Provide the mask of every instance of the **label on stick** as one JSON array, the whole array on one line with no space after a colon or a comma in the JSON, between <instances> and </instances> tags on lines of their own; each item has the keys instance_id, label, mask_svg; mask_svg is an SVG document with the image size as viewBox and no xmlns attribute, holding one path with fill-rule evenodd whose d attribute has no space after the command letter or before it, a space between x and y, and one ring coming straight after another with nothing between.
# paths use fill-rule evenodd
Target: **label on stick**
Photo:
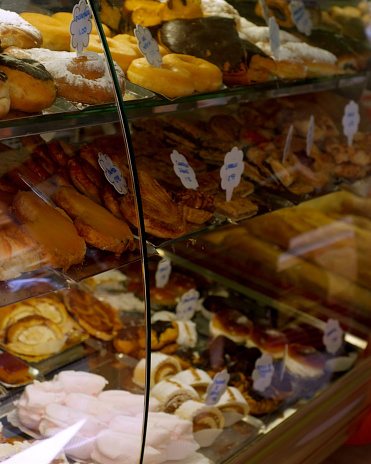
<instances>
[{"instance_id":1,"label":"label on stick","mask_svg":"<svg viewBox=\"0 0 371 464\"><path fill-rule=\"evenodd\" d=\"M70 24L71 43L71 47L76 50L77 54L81 54L86 47L88 46L90 38L90 34L92 30L92 24L91 20L92 16L91 11L85 0L80 0L78 4L74 6L73 11L73 18Z\"/></svg>"},{"instance_id":2,"label":"label on stick","mask_svg":"<svg viewBox=\"0 0 371 464\"><path fill-rule=\"evenodd\" d=\"M134 34L137 40L138 45L139 49L150 65L156 67L161 67L163 61L160 53L158 44L153 38L148 28L144 27L139 24L137 24L134 30Z\"/></svg>"}]
</instances>

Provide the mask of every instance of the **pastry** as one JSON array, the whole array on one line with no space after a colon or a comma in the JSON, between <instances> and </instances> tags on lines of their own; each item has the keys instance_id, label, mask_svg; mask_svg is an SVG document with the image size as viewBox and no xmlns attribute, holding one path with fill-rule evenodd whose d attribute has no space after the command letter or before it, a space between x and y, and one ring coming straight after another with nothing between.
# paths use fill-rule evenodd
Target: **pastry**
<instances>
[{"instance_id":1,"label":"pastry","mask_svg":"<svg viewBox=\"0 0 371 464\"><path fill-rule=\"evenodd\" d=\"M214 337L219 335L223 335L237 343L244 343L249 336L253 325L251 321L243 314L237 310L229 308L227 309L223 309L214 314L212 319L210 321L210 334Z\"/></svg>"},{"instance_id":2,"label":"pastry","mask_svg":"<svg viewBox=\"0 0 371 464\"><path fill-rule=\"evenodd\" d=\"M191 386L196 390L202 400L205 395L208 385L212 382L212 378L204 370L192 367L182 371L172 377L173 380L178 380Z\"/></svg>"},{"instance_id":3,"label":"pastry","mask_svg":"<svg viewBox=\"0 0 371 464\"><path fill-rule=\"evenodd\" d=\"M10 97L9 82L8 77L5 73L1 72L0 73L0 118L2 118L8 114L10 109Z\"/></svg>"},{"instance_id":4,"label":"pastry","mask_svg":"<svg viewBox=\"0 0 371 464\"><path fill-rule=\"evenodd\" d=\"M159 351L163 349L167 345L175 343L177 339L178 335L178 326L176 322L170 322L159 321L151 323L151 349L154 351Z\"/></svg>"},{"instance_id":5,"label":"pastry","mask_svg":"<svg viewBox=\"0 0 371 464\"><path fill-rule=\"evenodd\" d=\"M27 48L40 47L42 43L43 39L41 32L35 27L16 13L2 9L0 9L0 15L1 27L0 34L1 48L4 49L10 46L14 46L22 48Z\"/></svg>"},{"instance_id":6,"label":"pastry","mask_svg":"<svg viewBox=\"0 0 371 464\"><path fill-rule=\"evenodd\" d=\"M284 333L274 328L269 326L259 325L254 325L252 329L251 333L247 342L247 346L256 346L263 352L265 352L272 356L273 359L278 359L284 357L285 351L288 341Z\"/></svg>"},{"instance_id":7,"label":"pastry","mask_svg":"<svg viewBox=\"0 0 371 464\"><path fill-rule=\"evenodd\" d=\"M221 396L219 400L215 405L222 413L235 413L244 416L248 414L250 409L248 404L246 400L242 394L237 388L229 386L226 390Z\"/></svg>"},{"instance_id":8,"label":"pastry","mask_svg":"<svg viewBox=\"0 0 371 464\"><path fill-rule=\"evenodd\" d=\"M50 206L32 192L21 191L14 197L12 210L14 214L21 223L22 230L30 237L40 245L39 251L42 264L66 270L72 265L81 263L84 258L86 249L84 240L79 236L75 227L68 217L61 211Z\"/></svg>"},{"instance_id":9,"label":"pastry","mask_svg":"<svg viewBox=\"0 0 371 464\"><path fill-rule=\"evenodd\" d=\"M316 378L320 377L324 374L325 362L324 358L314 347L297 344L288 344L287 354L285 358L285 369L294 376L305 378Z\"/></svg>"},{"instance_id":10,"label":"pastry","mask_svg":"<svg viewBox=\"0 0 371 464\"><path fill-rule=\"evenodd\" d=\"M79 289L71 289L63 293L65 303L68 310L83 328L90 334L97 338L104 340L112 340L117 334L122 325L118 319L115 311L112 307L89 294Z\"/></svg>"},{"instance_id":11,"label":"pastry","mask_svg":"<svg viewBox=\"0 0 371 464\"><path fill-rule=\"evenodd\" d=\"M198 338L197 330L195 322L188 320L177 320L178 332L178 336L176 340L177 344L182 348L193 348L196 346Z\"/></svg>"},{"instance_id":12,"label":"pastry","mask_svg":"<svg viewBox=\"0 0 371 464\"><path fill-rule=\"evenodd\" d=\"M9 86L10 109L22 111L29 113L38 112L52 105L57 95L56 88L53 77L41 63L34 59L30 58L24 58L13 56L4 53L0 55L0 71L8 76ZM32 92L28 91L32 88Z\"/></svg>"},{"instance_id":13,"label":"pastry","mask_svg":"<svg viewBox=\"0 0 371 464\"><path fill-rule=\"evenodd\" d=\"M65 211L73 220L78 233L89 244L97 248L115 253L116 255L120 255L127 250L132 251L136 248L133 235L128 226L124 221L117 218L107 210L92 200L73 189L68 187L60 187L55 192L53 198L57 205Z\"/></svg>"},{"instance_id":14,"label":"pastry","mask_svg":"<svg viewBox=\"0 0 371 464\"><path fill-rule=\"evenodd\" d=\"M159 352L152 352L151 355L151 366L150 381L151 387L168 377L170 377L181 371L181 367L179 361L175 358ZM133 380L138 386L145 387L145 373L146 363L145 359L141 359L136 366L134 370L133 376Z\"/></svg>"},{"instance_id":15,"label":"pastry","mask_svg":"<svg viewBox=\"0 0 371 464\"><path fill-rule=\"evenodd\" d=\"M53 354L59 352L62 348L65 342L66 338L60 327L52 321L41 316L33 315L20 319L9 327L6 332L6 346L8 350L21 355L32 356L40 356Z\"/></svg>"},{"instance_id":16,"label":"pastry","mask_svg":"<svg viewBox=\"0 0 371 464\"><path fill-rule=\"evenodd\" d=\"M171 378L167 378L155 384L151 389L151 396L158 400L160 404L160 411L170 414L175 412L186 400L198 400L198 395L195 389L188 385L182 382L174 380Z\"/></svg>"},{"instance_id":17,"label":"pastry","mask_svg":"<svg viewBox=\"0 0 371 464\"><path fill-rule=\"evenodd\" d=\"M188 222L195 224L204 224L207 220L211 219L215 212L214 195L195 190L189 189L184 192L178 193L173 197L175 201L180 207L184 217Z\"/></svg>"},{"instance_id":18,"label":"pastry","mask_svg":"<svg viewBox=\"0 0 371 464\"><path fill-rule=\"evenodd\" d=\"M79 191L79 192L88 197L97 203L101 205L101 196L100 192L104 184L104 178L102 173L93 167L83 159L70 159L68 162L68 168L69 176L73 184Z\"/></svg>"},{"instance_id":19,"label":"pastry","mask_svg":"<svg viewBox=\"0 0 371 464\"><path fill-rule=\"evenodd\" d=\"M84 394L96 396L100 394L108 383L106 379L102 376L97 374L80 371L69 370L65 370L60 372L54 376L53 381L54 382L61 384L65 393L84 393Z\"/></svg>"},{"instance_id":20,"label":"pastry","mask_svg":"<svg viewBox=\"0 0 371 464\"><path fill-rule=\"evenodd\" d=\"M224 425L224 419L222 414L218 408L214 406L210 406L196 400L189 400L184 402L175 410L175 414L181 418L187 420L191 420L193 424L193 432L195 433L201 430L210 429L223 429Z\"/></svg>"},{"instance_id":21,"label":"pastry","mask_svg":"<svg viewBox=\"0 0 371 464\"><path fill-rule=\"evenodd\" d=\"M184 219L181 215L177 207L165 189L161 186L149 175L145 172L139 170L138 173L142 202L144 222L146 233L163 238L173 238L181 236L186 232ZM120 207L125 219L137 227L137 216L133 194L126 194L123 198Z\"/></svg>"},{"instance_id":22,"label":"pastry","mask_svg":"<svg viewBox=\"0 0 371 464\"><path fill-rule=\"evenodd\" d=\"M0 381L4 382L8 384L16 384L23 383L32 378L29 374L29 366L21 360L17 358L11 354L3 351L0 355Z\"/></svg>"}]
</instances>

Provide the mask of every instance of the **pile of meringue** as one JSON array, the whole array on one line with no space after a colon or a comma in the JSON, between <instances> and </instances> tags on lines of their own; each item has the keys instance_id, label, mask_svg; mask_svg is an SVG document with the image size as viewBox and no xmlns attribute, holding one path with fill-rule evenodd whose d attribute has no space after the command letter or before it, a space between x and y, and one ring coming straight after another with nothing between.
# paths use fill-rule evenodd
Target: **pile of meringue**
<instances>
[{"instance_id":1,"label":"pile of meringue","mask_svg":"<svg viewBox=\"0 0 371 464\"><path fill-rule=\"evenodd\" d=\"M64 450L68 457L96 464L137 464L140 455L143 418L144 396L121 390L103 390L108 382L104 377L94 374L77 371L62 371L50 381L44 382L36 381L26 387L19 400L15 402L16 409L8 415L8 422L35 437L49 437L83 419L87 421ZM192 422L167 413L158 412L158 402L153 397L149 403L148 425L143 464L158 464L171 461L204 464L210 462L204 456L196 452L200 445L194 440Z\"/></svg>"}]
</instances>

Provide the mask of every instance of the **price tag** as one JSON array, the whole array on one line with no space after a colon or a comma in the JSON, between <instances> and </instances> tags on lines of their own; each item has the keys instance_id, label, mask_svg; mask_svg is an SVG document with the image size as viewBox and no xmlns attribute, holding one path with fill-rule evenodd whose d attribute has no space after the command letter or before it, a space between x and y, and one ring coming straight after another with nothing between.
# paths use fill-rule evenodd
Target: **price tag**
<instances>
[{"instance_id":1,"label":"price tag","mask_svg":"<svg viewBox=\"0 0 371 464\"><path fill-rule=\"evenodd\" d=\"M312 147L313 146L314 130L314 117L312 114L309 121L307 136L306 143L306 153L308 157L310 156Z\"/></svg>"},{"instance_id":2,"label":"price tag","mask_svg":"<svg viewBox=\"0 0 371 464\"><path fill-rule=\"evenodd\" d=\"M230 376L226 370L223 370L215 375L211 384L208 385L206 392L205 400L205 404L209 405L213 405L217 403L222 395L224 394L227 388Z\"/></svg>"},{"instance_id":3,"label":"price tag","mask_svg":"<svg viewBox=\"0 0 371 464\"><path fill-rule=\"evenodd\" d=\"M239 184L241 179L241 176L244 170L243 156L243 152L236 147L233 147L233 149L225 155L224 164L220 170L221 184L222 189L226 190L226 201L230 201L232 197L233 191Z\"/></svg>"},{"instance_id":4,"label":"price tag","mask_svg":"<svg viewBox=\"0 0 371 464\"><path fill-rule=\"evenodd\" d=\"M357 103L352 100L345 106L344 114L342 119L343 131L348 140L348 145L351 146L352 144L354 135L358 132L359 122L360 122L359 107Z\"/></svg>"},{"instance_id":5,"label":"price tag","mask_svg":"<svg viewBox=\"0 0 371 464\"><path fill-rule=\"evenodd\" d=\"M152 37L151 33L148 28L144 27L139 24L137 24L134 30L134 34L137 40L138 45L139 49L150 65L157 67L161 67L163 61L160 53L158 44Z\"/></svg>"},{"instance_id":6,"label":"price tag","mask_svg":"<svg viewBox=\"0 0 371 464\"><path fill-rule=\"evenodd\" d=\"M311 34L312 28L312 21L309 13L304 4L302 0L291 0L289 7L291 13L292 19L298 30L308 36Z\"/></svg>"},{"instance_id":7,"label":"price tag","mask_svg":"<svg viewBox=\"0 0 371 464\"><path fill-rule=\"evenodd\" d=\"M78 54L82 53L84 49L88 46L90 38L90 34L92 30L91 13L90 9L85 0L80 0L78 4L74 6L73 11L73 18L70 24L71 46Z\"/></svg>"},{"instance_id":8,"label":"price tag","mask_svg":"<svg viewBox=\"0 0 371 464\"><path fill-rule=\"evenodd\" d=\"M98 153L98 162L103 171L105 176L109 183L113 185L117 192L121 194L125 194L128 193L127 183L121 171L116 164L112 162L111 158L107 154Z\"/></svg>"},{"instance_id":9,"label":"price tag","mask_svg":"<svg viewBox=\"0 0 371 464\"><path fill-rule=\"evenodd\" d=\"M176 312L178 319L184 320L188 320L192 318L199 303L199 292L194 289L190 289L189 291L182 295L181 299L178 303L176 307Z\"/></svg>"},{"instance_id":10,"label":"price tag","mask_svg":"<svg viewBox=\"0 0 371 464\"><path fill-rule=\"evenodd\" d=\"M271 385L272 380L274 372L274 369L272 357L269 355L264 353L260 358L256 360L255 367L252 373L253 384L253 388L258 391L262 392Z\"/></svg>"},{"instance_id":11,"label":"price tag","mask_svg":"<svg viewBox=\"0 0 371 464\"><path fill-rule=\"evenodd\" d=\"M269 35L271 48L274 55L277 59L279 58L280 40L279 27L274 17L270 17L268 27L269 25Z\"/></svg>"},{"instance_id":12,"label":"price tag","mask_svg":"<svg viewBox=\"0 0 371 464\"><path fill-rule=\"evenodd\" d=\"M288 152L289 152L291 144L293 133L293 125L291 125L287 136L285 145L284 150L283 158L282 160L282 164L284 164L286 160Z\"/></svg>"},{"instance_id":13,"label":"price tag","mask_svg":"<svg viewBox=\"0 0 371 464\"><path fill-rule=\"evenodd\" d=\"M259 0L259 3L262 11L263 17L267 25L269 25L270 12L265 0Z\"/></svg>"},{"instance_id":14,"label":"price tag","mask_svg":"<svg viewBox=\"0 0 371 464\"><path fill-rule=\"evenodd\" d=\"M163 258L158 264L155 276L156 287L158 288L162 288L168 283L171 272L171 263L170 259L166 258Z\"/></svg>"},{"instance_id":15,"label":"price tag","mask_svg":"<svg viewBox=\"0 0 371 464\"><path fill-rule=\"evenodd\" d=\"M325 329L324 328L323 342L325 346L328 353L332 354L336 354L341 347L343 343L344 337L344 333L342 329L338 320L334 319L328 319Z\"/></svg>"},{"instance_id":16,"label":"price tag","mask_svg":"<svg viewBox=\"0 0 371 464\"><path fill-rule=\"evenodd\" d=\"M185 157L181 154L180 154L174 149L170 156L174 166L174 170L177 175L180 179L184 187L188 189L197 189L198 185L197 181L196 176L192 167L190 167Z\"/></svg>"}]
</instances>

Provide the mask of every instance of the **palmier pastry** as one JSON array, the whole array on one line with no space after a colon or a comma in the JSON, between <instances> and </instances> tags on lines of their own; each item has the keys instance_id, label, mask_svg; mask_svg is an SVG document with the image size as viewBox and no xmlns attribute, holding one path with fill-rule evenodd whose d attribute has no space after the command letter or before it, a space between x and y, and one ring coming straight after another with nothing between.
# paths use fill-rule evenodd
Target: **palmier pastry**
<instances>
[{"instance_id":1,"label":"palmier pastry","mask_svg":"<svg viewBox=\"0 0 371 464\"><path fill-rule=\"evenodd\" d=\"M4 49L10 46L13 46L21 48L29 48L40 47L43 41L42 33L35 27L25 20L19 15L17 13L1 9L0 10L0 21L1 25L0 30L0 36L1 48Z\"/></svg>"},{"instance_id":2,"label":"palmier pastry","mask_svg":"<svg viewBox=\"0 0 371 464\"><path fill-rule=\"evenodd\" d=\"M6 334L7 349L16 353L29 356L40 356L52 354L60 351L65 341L65 337L63 332L60 327L49 319L36 315L32 316L28 316L20 320L9 327Z\"/></svg>"},{"instance_id":3,"label":"palmier pastry","mask_svg":"<svg viewBox=\"0 0 371 464\"><path fill-rule=\"evenodd\" d=\"M117 335L117 331L123 326L118 319L115 311L111 306L106 303L102 302L93 296L79 289L72 289L64 292L64 301L69 312L75 317L78 322L87 332L95 337L106 341L111 340Z\"/></svg>"},{"instance_id":4,"label":"palmier pastry","mask_svg":"<svg viewBox=\"0 0 371 464\"><path fill-rule=\"evenodd\" d=\"M81 263L84 259L86 248L84 240L78 234L74 225L64 212L54 208L42 200L32 192L19 191L14 198L12 211L22 225L22 230L41 246L39 251L43 265L50 266L67 270L71 265Z\"/></svg>"},{"instance_id":5,"label":"palmier pastry","mask_svg":"<svg viewBox=\"0 0 371 464\"><path fill-rule=\"evenodd\" d=\"M99 205L89 198L83 195L72 188L66 187L59 187L54 194L54 200L73 220L79 235L85 239L87 243L97 248L104 250L113 252L117 255L121 254L126 250L134 251L135 245L133 235L128 226L124 221L117 218L103 207Z\"/></svg>"},{"instance_id":6,"label":"palmier pastry","mask_svg":"<svg viewBox=\"0 0 371 464\"><path fill-rule=\"evenodd\" d=\"M5 54L0 54L0 71L6 74L9 80L10 109L17 110L29 113L38 112L51 106L57 96L55 84L52 76L41 63L33 59L16 57Z\"/></svg>"},{"instance_id":7,"label":"palmier pastry","mask_svg":"<svg viewBox=\"0 0 371 464\"><path fill-rule=\"evenodd\" d=\"M74 185L80 192L88 197L97 203L101 204L100 189L103 185L103 180L99 179L98 181L99 172L94 169L91 165L83 160L71 159L68 163L68 168L69 176L71 180ZM101 183L98 186L96 182ZM93 176L94 180L91 180Z\"/></svg>"},{"instance_id":8,"label":"palmier pastry","mask_svg":"<svg viewBox=\"0 0 371 464\"><path fill-rule=\"evenodd\" d=\"M172 200L170 196L160 184L144 171L138 171L139 180L142 202L144 221L146 232L157 237L168 238L173 238L181 236L185 233L185 224L184 220L175 204ZM123 198L120 206L124 217L132 224L138 227L138 221L133 194L126 194Z\"/></svg>"},{"instance_id":9,"label":"palmier pastry","mask_svg":"<svg viewBox=\"0 0 371 464\"><path fill-rule=\"evenodd\" d=\"M213 216L216 209L213 196L214 195L191 189L186 190L188 191L176 194L174 198L176 203L180 206L184 217L189 222L195 224L203 224Z\"/></svg>"}]
</instances>

